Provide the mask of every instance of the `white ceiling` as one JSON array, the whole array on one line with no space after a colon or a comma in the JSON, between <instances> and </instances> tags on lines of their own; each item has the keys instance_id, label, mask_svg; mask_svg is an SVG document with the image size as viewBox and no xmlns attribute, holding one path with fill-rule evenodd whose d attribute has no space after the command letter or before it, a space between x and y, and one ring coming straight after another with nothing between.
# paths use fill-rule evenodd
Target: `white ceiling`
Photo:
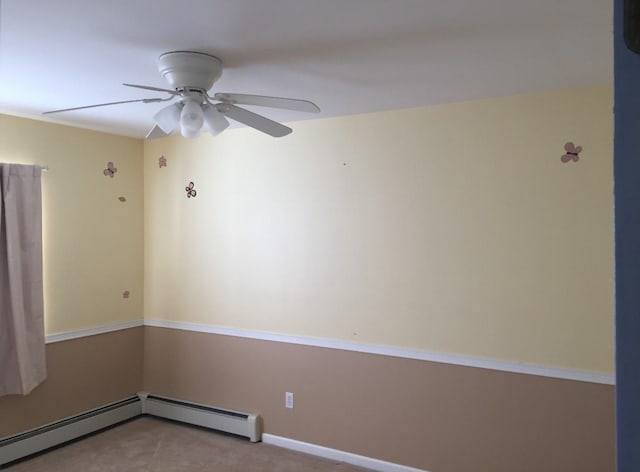
<instances>
[{"instance_id":1,"label":"white ceiling","mask_svg":"<svg viewBox=\"0 0 640 472\"><path fill-rule=\"evenodd\" d=\"M167 88L157 69L157 56L169 50L192 50L212 53L222 60L225 70L212 92L235 92L309 99L323 109L320 115L259 109L262 114L284 122L410 107L568 87L612 83L612 0L182 0L0 0L0 112L42 119L42 111L112 101L157 97L156 93L122 87L122 81ZM166 104L141 104L137 103L50 115L46 120L142 138L152 126L152 115Z\"/></svg>"}]
</instances>

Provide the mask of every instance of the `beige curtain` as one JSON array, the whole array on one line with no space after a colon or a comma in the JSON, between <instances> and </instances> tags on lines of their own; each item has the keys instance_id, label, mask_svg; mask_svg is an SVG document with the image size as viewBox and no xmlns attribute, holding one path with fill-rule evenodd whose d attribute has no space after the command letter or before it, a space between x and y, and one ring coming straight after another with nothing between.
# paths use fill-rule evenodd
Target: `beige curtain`
<instances>
[{"instance_id":1,"label":"beige curtain","mask_svg":"<svg viewBox=\"0 0 640 472\"><path fill-rule=\"evenodd\" d=\"M27 394L46 378L42 268L42 245L41 168L37 166L0 163L0 388L0 396L12 394Z\"/></svg>"}]
</instances>

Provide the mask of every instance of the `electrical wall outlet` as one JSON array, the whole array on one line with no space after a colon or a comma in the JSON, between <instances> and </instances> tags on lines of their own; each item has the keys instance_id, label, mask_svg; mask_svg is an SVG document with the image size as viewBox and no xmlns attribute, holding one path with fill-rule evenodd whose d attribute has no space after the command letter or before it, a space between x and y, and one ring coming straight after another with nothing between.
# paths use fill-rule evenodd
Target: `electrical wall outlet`
<instances>
[{"instance_id":1,"label":"electrical wall outlet","mask_svg":"<svg viewBox=\"0 0 640 472\"><path fill-rule=\"evenodd\" d=\"M290 392L285 392L285 407L290 409L294 408L294 393Z\"/></svg>"}]
</instances>

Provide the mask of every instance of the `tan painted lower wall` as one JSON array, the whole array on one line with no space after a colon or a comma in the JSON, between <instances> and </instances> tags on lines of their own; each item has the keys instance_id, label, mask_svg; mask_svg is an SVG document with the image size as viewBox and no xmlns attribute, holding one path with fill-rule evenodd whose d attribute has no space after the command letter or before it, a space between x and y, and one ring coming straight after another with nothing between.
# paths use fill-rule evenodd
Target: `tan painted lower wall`
<instances>
[{"instance_id":1,"label":"tan painted lower wall","mask_svg":"<svg viewBox=\"0 0 640 472\"><path fill-rule=\"evenodd\" d=\"M612 386L548 378L353 352L145 326L144 389L154 393L227 408L259 413L263 416L265 432L435 472L568 472L605 472L614 470L614 390ZM295 409L287 410L284 406L284 391L295 392Z\"/></svg>"},{"instance_id":2,"label":"tan painted lower wall","mask_svg":"<svg viewBox=\"0 0 640 472\"><path fill-rule=\"evenodd\" d=\"M48 379L27 396L9 396L0 398L0 437L5 437L67 417L132 395L142 390L144 330L140 327L49 344L46 349L48 373Z\"/></svg>"}]
</instances>

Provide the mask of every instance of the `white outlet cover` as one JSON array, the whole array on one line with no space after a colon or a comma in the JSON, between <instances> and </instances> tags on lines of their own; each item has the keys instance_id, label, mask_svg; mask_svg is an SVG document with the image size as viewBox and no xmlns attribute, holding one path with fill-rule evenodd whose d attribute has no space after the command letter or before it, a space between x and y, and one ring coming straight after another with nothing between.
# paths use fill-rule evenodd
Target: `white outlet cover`
<instances>
[{"instance_id":1,"label":"white outlet cover","mask_svg":"<svg viewBox=\"0 0 640 472\"><path fill-rule=\"evenodd\" d=\"M285 392L285 407L288 408L294 408L294 394L291 392Z\"/></svg>"}]
</instances>

